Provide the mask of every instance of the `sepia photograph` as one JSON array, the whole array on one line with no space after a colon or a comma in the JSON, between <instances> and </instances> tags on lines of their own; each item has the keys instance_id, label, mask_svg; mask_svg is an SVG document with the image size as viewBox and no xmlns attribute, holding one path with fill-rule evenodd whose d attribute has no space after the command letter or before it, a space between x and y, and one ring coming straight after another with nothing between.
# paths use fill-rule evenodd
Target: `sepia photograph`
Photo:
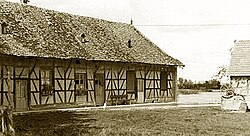
<instances>
[{"instance_id":1,"label":"sepia photograph","mask_svg":"<svg viewBox=\"0 0 250 136\"><path fill-rule=\"evenodd\" d=\"M0 0L0 136L178 136L212 136L217 135L222 136L237 135L241 136L250 135L250 14L250 0L219 0L215 1L207 0Z\"/></svg>"}]
</instances>

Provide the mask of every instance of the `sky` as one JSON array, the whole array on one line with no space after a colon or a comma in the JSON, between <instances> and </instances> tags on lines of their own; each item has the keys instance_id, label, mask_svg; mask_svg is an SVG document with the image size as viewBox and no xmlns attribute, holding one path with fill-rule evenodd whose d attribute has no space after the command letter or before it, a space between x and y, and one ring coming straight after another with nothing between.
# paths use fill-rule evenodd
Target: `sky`
<instances>
[{"instance_id":1,"label":"sky","mask_svg":"<svg viewBox=\"0 0 250 136\"><path fill-rule=\"evenodd\" d=\"M235 40L250 40L250 0L166 0L30 0L29 5L31 5L68 13L104 19L117 22L130 23L131 18L133 21L133 25L147 37L164 51L171 56L178 59L185 64L185 68L178 68L178 76L195 81L201 81L210 80L218 71L220 67L225 65L228 66L230 62L230 50L233 46ZM8 0L7 1L18 2L21 0Z\"/></svg>"}]
</instances>

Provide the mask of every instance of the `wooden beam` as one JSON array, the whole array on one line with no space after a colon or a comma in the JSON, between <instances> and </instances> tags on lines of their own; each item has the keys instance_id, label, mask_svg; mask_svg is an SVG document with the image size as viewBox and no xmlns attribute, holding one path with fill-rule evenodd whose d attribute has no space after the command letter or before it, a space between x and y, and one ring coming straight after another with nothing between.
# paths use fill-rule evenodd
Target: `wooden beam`
<instances>
[{"instance_id":1,"label":"wooden beam","mask_svg":"<svg viewBox=\"0 0 250 136\"><path fill-rule=\"evenodd\" d=\"M155 70L153 70L153 80L154 78L153 83L153 88L156 88L155 81L156 83L155 76ZM154 99L156 96L156 89L154 89Z\"/></svg>"},{"instance_id":2,"label":"wooden beam","mask_svg":"<svg viewBox=\"0 0 250 136\"><path fill-rule=\"evenodd\" d=\"M56 91L57 94L61 102L62 104L63 102L63 100L58 91Z\"/></svg>"},{"instance_id":3,"label":"wooden beam","mask_svg":"<svg viewBox=\"0 0 250 136\"><path fill-rule=\"evenodd\" d=\"M65 71L66 74L69 69L71 65L72 61L72 59L70 59L69 65L67 67Z\"/></svg>"},{"instance_id":4,"label":"wooden beam","mask_svg":"<svg viewBox=\"0 0 250 136\"><path fill-rule=\"evenodd\" d=\"M37 76L34 70L37 64L38 60L36 59L35 58L35 63L29 73L29 76L31 76L32 72L34 72L37 79Z\"/></svg>"},{"instance_id":5,"label":"wooden beam","mask_svg":"<svg viewBox=\"0 0 250 136\"><path fill-rule=\"evenodd\" d=\"M15 78L16 76L15 73L17 73L15 72L15 67L13 67L13 100L14 100L14 106L16 110L16 79ZM13 103L11 102L12 101L10 96L10 93L9 93L10 101L11 103ZM10 74L9 77L8 77L9 83L11 79L10 79ZM10 89L8 89L8 92L10 92ZM10 87L9 87L10 88ZM11 105L12 105L12 104Z\"/></svg>"},{"instance_id":6,"label":"wooden beam","mask_svg":"<svg viewBox=\"0 0 250 136\"><path fill-rule=\"evenodd\" d=\"M168 89L168 83L169 85L168 80L168 71L166 74L166 78L165 76L166 80L166 89L167 89L166 93L167 97L169 96Z\"/></svg>"},{"instance_id":7,"label":"wooden beam","mask_svg":"<svg viewBox=\"0 0 250 136\"><path fill-rule=\"evenodd\" d=\"M46 105L48 103L49 97L48 95L45 102Z\"/></svg>"},{"instance_id":8,"label":"wooden beam","mask_svg":"<svg viewBox=\"0 0 250 136\"><path fill-rule=\"evenodd\" d=\"M95 68L95 71L93 71L93 78L94 80L93 80L94 94L94 99L91 100L95 100L92 102L94 102L94 106L96 106L96 89L95 82L96 78L95 80L96 77L96 73L98 68L98 66L95 66L94 70ZM94 63L94 65L95 65L95 64Z\"/></svg>"},{"instance_id":9,"label":"wooden beam","mask_svg":"<svg viewBox=\"0 0 250 136\"><path fill-rule=\"evenodd\" d=\"M59 69L58 68L58 67L59 66L55 67L58 73L61 78L62 80L63 78L62 74L61 74Z\"/></svg>"},{"instance_id":10,"label":"wooden beam","mask_svg":"<svg viewBox=\"0 0 250 136\"><path fill-rule=\"evenodd\" d=\"M144 92L144 101L142 102L145 102L146 96L146 74L147 76L146 66L145 66L144 79L144 90L143 88Z\"/></svg>"},{"instance_id":11,"label":"wooden beam","mask_svg":"<svg viewBox=\"0 0 250 136\"><path fill-rule=\"evenodd\" d=\"M111 95L115 95L115 92L113 90L113 66L111 66Z\"/></svg>"},{"instance_id":12,"label":"wooden beam","mask_svg":"<svg viewBox=\"0 0 250 136\"><path fill-rule=\"evenodd\" d=\"M3 73L4 75L3 70L3 65L1 63L1 105L3 105L3 94L4 88L4 84Z\"/></svg>"},{"instance_id":13,"label":"wooden beam","mask_svg":"<svg viewBox=\"0 0 250 136\"><path fill-rule=\"evenodd\" d=\"M52 79L51 83L52 81L52 85L53 97L53 103L56 103L55 90L55 61L53 58L52 63L52 68L51 73L52 71L51 75L52 77L51 81Z\"/></svg>"},{"instance_id":14,"label":"wooden beam","mask_svg":"<svg viewBox=\"0 0 250 136\"><path fill-rule=\"evenodd\" d=\"M177 67L173 67L172 74L172 80L173 78L172 85L172 89L173 93L174 97L173 95L175 103L177 100Z\"/></svg>"},{"instance_id":15,"label":"wooden beam","mask_svg":"<svg viewBox=\"0 0 250 136\"><path fill-rule=\"evenodd\" d=\"M69 98L68 103L70 103L70 100L73 94L73 92L72 90Z\"/></svg>"},{"instance_id":16,"label":"wooden beam","mask_svg":"<svg viewBox=\"0 0 250 136\"><path fill-rule=\"evenodd\" d=\"M139 72L140 74L140 78L144 78L143 77L141 69Z\"/></svg>"},{"instance_id":17,"label":"wooden beam","mask_svg":"<svg viewBox=\"0 0 250 136\"><path fill-rule=\"evenodd\" d=\"M34 98L36 105L38 105L38 102L34 93L33 91L32 94Z\"/></svg>"},{"instance_id":18,"label":"wooden beam","mask_svg":"<svg viewBox=\"0 0 250 136\"><path fill-rule=\"evenodd\" d=\"M76 82L75 84L76 78L75 80L76 76L76 61L74 64L74 101L75 103L77 98L76 95ZM86 80L84 79L86 87L87 85L86 84ZM85 88L87 89L87 87ZM86 91L86 90L85 89L85 91Z\"/></svg>"},{"instance_id":19,"label":"wooden beam","mask_svg":"<svg viewBox=\"0 0 250 136\"><path fill-rule=\"evenodd\" d=\"M41 78L41 70L39 68L39 102L41 106L42 104L42 91Z\"/></svg>"},{"instance_id":20,"label":"wooden beam","mask_svg":"<svg viewBox=\"0 0 250 136\"><path fill-rule=\"evenodd\" d=\"M55 80L57 81L59 88L63 91L64 90L61 85L58 79Z\"/></svg>"},{"instance_id":21,"label":"wooden beam","mask_svg":"<svg viewBox=\"0 0 250 136\"><path fill-rule=\"evenodd\" d=\"M67 78L68 79L70 79L71 71L72 73L72 69L71 67Z\"/></svg>"},{"instance_id":22,"label":"wooden beam","mask_svg":"<svg viewBox=\"0 0 250 136\"><path fill-rule=\"evenodd\" d=\"M90 91L89 93L88 79L88 73L87 62L85 62L86 74L86 83L87 81L86 85L87 93L86 101L89 102L89 97L90 93L89 95Z\"/></svg>"},{"instance_id":23,"label":"wooden beam","mask_svg":"<svg viewBox=\"0 0 250 136\"><path fill-rule=\"evenodd\" d=\"M27 101L28 106L28 110L32 109L31 108L31 87L30 78L30 74L28 74L27 87L27 93L26 91L28 102ZM20 75L21 75L21 74L20 73Z\"/></svg>"},{"instance_id":24,"label":"wooden beam","mask_svg":"<svg viewBox=\"0 0 250 136\"><path fill-rule=\"evenodd\" d=\"M19 75L18 78L21 78L22 74L24 71L25 67L22 67L22 70Z\"/></svg>"},{"instance_id":25,"label":"wooden beam","mask_svg":"<svg viewBox=\"0 0 250 136\"><path fill-rule=\"evenodd\" d=\"M138 98L138 93L136 92L138 92L137 88L138 90L137 84L136 71L135 69L133 73L134 75L134 92L136 93L134 93L136 101Z\"/></svg>"},{"instance_id":26,"label":"wooden beam","mask_svg":"<svg viewBox=\"0 0 250 136\"><path fill-rule=\"evenodd\" d=\"M107 103L106 96L106 89L105 91L106 87L106 66L104 64L104 76L103 74L104 78L103 81L104 79L103 83L104 81L104 87L103 92L104 90L103 94L104 92L104 103Z\"/></svg>"},{"instance_id":27,"label":"wooden beam","mask_svg":"<svg viewBox=\"0 0 250 136\"><path fill-rule=\"evenodd\" d=\"M69 91L72 85L72 81L71 79L67 90L68 91Z\"/></svg>"},{"instance_id":28,"label":"wooden beam","mask_svg":"<svg viewBox=\"0 0 250 136\"><path fill-rule=\"evenodd\" d=\"M32 82L35 88L36 92L40 92L39 91L33 79Z\"/></svg>"},{"instance_id":29,"label":"wooden beam","mask_svg":"<svg viewBox=\"0 0 250 136\"><path fill-rule=\"evenodd\" d=\"M121 78L119 78L121 70L123 69L121 67L121 69L117 74L117 84L118 88L117 86L118 94L119 95L120 95L120 91L119 80Z\"/></svg>"},{"instance_id":30,"label":"wooden beam","mask_svg":"<svg viewBox=\"0 0 250 136\"><path fill-rule=\"evenodd\" d=\"M67 103L67 73L70 68L72 61L72 59L70 59L70 61L68 65L68 66L64 72L64 102ZM70 74L70 73L69 72L69 74Z\"/></svg>"}]
</instances>

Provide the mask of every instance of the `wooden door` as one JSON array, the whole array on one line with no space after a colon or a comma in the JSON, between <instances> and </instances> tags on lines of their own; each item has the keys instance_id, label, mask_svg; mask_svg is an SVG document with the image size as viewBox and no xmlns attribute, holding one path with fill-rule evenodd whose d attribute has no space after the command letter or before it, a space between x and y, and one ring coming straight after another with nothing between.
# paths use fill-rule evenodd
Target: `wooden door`
<instances>
[{"instance_id":1,"label":"wooden door","mask_svg":"<svg viewBox=\"0 0 250 136\"><path fill-rule=\"evenodd\" d=\"M137 79L137 83L138 97L138 103L144 103L144 79Z\"/></svg>"},{"instance_id":2,"label":"wooden door","mask_svg":"<svg viewBox=\"0 0 250 136\"><path fill-rule=\"evenodd\" d=\"M28 106L27 91L27 80L16 80L16 89L15 87L16 93L16 111L23 111L28 110Z\"/></svg>"},{"instance_id":3,"label":"wooden door","mask_svg":"<svg viewBox=\"0 0 250 136\"><path fill-rule=\"evenodd\" d=\"M95 89L96 101L96 105L103 105L104 103L104 74L102 73L97 73L95 79Z\"/></svg>"}]
</instances>

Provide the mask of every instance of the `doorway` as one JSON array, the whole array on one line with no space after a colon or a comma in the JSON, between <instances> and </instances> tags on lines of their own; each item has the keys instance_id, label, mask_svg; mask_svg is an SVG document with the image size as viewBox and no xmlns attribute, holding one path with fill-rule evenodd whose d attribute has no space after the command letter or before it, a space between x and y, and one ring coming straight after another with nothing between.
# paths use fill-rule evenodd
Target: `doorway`
<instances>
[{"instance_id":1,"label":"doorway","mask_svg":"<svg viewBox=\"0 0 250 136\"><path fill-rule=\"evenodd\" d=\"M144 79L137 79L137 87L138 93L137 91L138 95L138 103L144 103Z\"/></svg>"},{"instance_id":2,"label":"doorway","mask_svg":"<svg viewBox=\"0 0 250 136\"><path fill-rule=\"evenodd\" d=\"M102 73L96 73L95 80L95 89L96 101L96 105L103 105L104 103L104 74Z\"/></svg>"},{"instance_id":3,"label":"doorway","mask_svg":"<svg viewBox=\"0 0 250 136\"><path fill-rule=\"evenodd\" d=\"M15 87L16 93L16 111L24 111L28 110L28 106L27 91L27 80L16 80L16 89Z\"/></svg>"}]
</instances>

